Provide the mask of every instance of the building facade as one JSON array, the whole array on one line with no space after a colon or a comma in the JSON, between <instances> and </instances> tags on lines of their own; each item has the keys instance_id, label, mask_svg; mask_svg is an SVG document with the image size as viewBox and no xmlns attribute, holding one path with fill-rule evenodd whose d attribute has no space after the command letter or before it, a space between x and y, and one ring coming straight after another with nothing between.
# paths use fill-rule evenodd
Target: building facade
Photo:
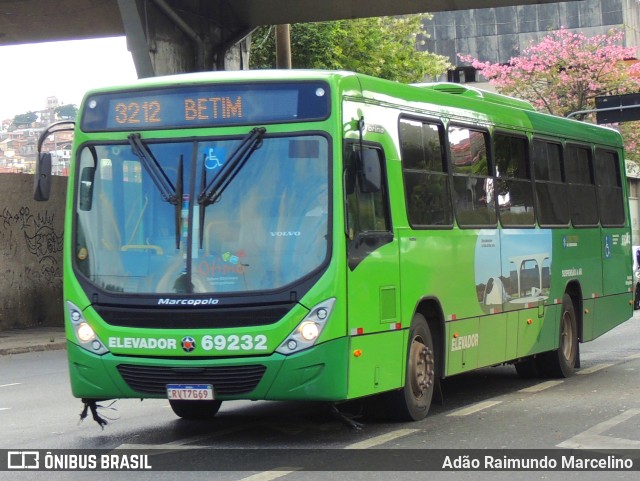
<instances>
[{"instance_id":1,"label":"building facade","mask_svg":"<svg viewBox=\"0 0 640 481\"><path fill-rule=\"evenodd\" d=\"M461 83L478 83L479 87L491 89L469 64L460 61L458 54L469 55L484 62L506 63L513 57L519 56L527 47L540 41L551 31L564 28L591 36L605 34L613 29L625 31L624 47L635 47L637 52L640 45L640 2L636 0L582 0L557 3L443 12L434 13L432 19L424 21L424 30L429 36L421 47L433 53L446 56L455 67L444 80ZM627 171L633 243L640 246L640 165L628 161Z\"/></svg>"},{"instance_id":2,"label":"building facade","mask_svg":"<svg viewBox=\"0 0 640 481\"><path fill-rule=\"evenodd\" d=\"M562 27L581 32L588 36L606 33L614 28L625 31L625 46L637 47L640 43L640 4L635 0L581 0L557 3L443 12L433 13L433 19L424 21L424 29L430 38L426 39L423 48L431 52L448 57L450 62L458 68L466 66L458 59L457 54L469 55L480 60L495 63L506 63L511 58L518 55L532 43L538 43L549 31L558 30Z\"/></svg>"}]
</instances>

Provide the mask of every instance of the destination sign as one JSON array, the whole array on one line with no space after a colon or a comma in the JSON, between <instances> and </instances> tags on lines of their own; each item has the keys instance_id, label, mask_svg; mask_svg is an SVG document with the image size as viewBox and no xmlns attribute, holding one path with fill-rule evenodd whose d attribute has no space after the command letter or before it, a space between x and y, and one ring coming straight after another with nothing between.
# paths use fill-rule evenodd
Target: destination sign
<instances>
[{"instance_id":1,"label":"destination sign","mask_svg":"<svg viewBox=\"0 0 640 481\"><path fill-rule=\"evenodd\" d=\"M329 87L326 83L317 81L297 82L222 84L196 85L94 94L85 99L80 129L87 132L134 130L147 130L260 124L322 120L328 117L330 109Z\"/></svg>"}]
</instances>

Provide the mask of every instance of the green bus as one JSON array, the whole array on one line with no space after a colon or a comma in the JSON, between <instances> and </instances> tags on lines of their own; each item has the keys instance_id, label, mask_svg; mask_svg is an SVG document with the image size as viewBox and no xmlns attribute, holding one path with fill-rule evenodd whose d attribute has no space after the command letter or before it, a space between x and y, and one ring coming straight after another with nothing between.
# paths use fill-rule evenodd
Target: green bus
<instances>
[{"instance_id":1,"label":"green bus","mask_svg":"<svg viewBox=\"0 0 640 481\"><path fill-rule=\"evenodd\" d=\"M405 85L348 72L286 70L200 73L145 79L127 86L89 91L78 110L68 187L64 250L64 304L72 394L94 409L96 401L121 398L165 398L180 418L212 418L224 400L309 400L335 402L366 398L397 420L418 420L427 415L434 393L443 378L487 366L514 364L520 376L570 376L579 365L579 343L594 339L632 316L631 243L622 140L615 130L538 113L526 102L460 85L445 83ZM40 154L35 198L47 198L50 157Z\"/></svg>"}]
</instances>

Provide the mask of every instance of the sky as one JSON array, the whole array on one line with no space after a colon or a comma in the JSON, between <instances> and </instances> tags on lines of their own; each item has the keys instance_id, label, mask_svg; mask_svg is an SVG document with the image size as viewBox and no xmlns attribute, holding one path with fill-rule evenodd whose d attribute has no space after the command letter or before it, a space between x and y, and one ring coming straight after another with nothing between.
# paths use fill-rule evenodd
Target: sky
<instances>
[{"instance_id":1,"label":"sky","mask_svg":"<svg viewBox=\"0 0 640 481\"><path fill-rule=\"evenodd\" d=\"M30 44L0 47L0 58L4 67L0 81L0 120L11 119L18 114L45 109L47 97L56 96L61 105L68 104L79 105L84 93L91 88L132 81L137 78L132 58L126 47L126 37Z\"/></svg>"}]
</instances>

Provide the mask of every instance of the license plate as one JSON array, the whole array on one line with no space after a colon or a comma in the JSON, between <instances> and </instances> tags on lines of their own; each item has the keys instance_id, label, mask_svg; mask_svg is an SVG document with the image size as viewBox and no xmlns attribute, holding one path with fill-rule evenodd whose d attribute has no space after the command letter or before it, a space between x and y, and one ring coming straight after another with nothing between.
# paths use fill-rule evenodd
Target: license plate
<instances>
[{"instance_id":1,"label":"license plate","mask_svg":"<svg viewBox=\"0 0 640 481\"><path fill-rule=\"evenodd\" d=\"M167 385L167 397L171 400L183 400L198 401L213 400L214 398L212 385L204 384L195 384L191 385L177 384Z\"/></svg>"}]
</instances>

